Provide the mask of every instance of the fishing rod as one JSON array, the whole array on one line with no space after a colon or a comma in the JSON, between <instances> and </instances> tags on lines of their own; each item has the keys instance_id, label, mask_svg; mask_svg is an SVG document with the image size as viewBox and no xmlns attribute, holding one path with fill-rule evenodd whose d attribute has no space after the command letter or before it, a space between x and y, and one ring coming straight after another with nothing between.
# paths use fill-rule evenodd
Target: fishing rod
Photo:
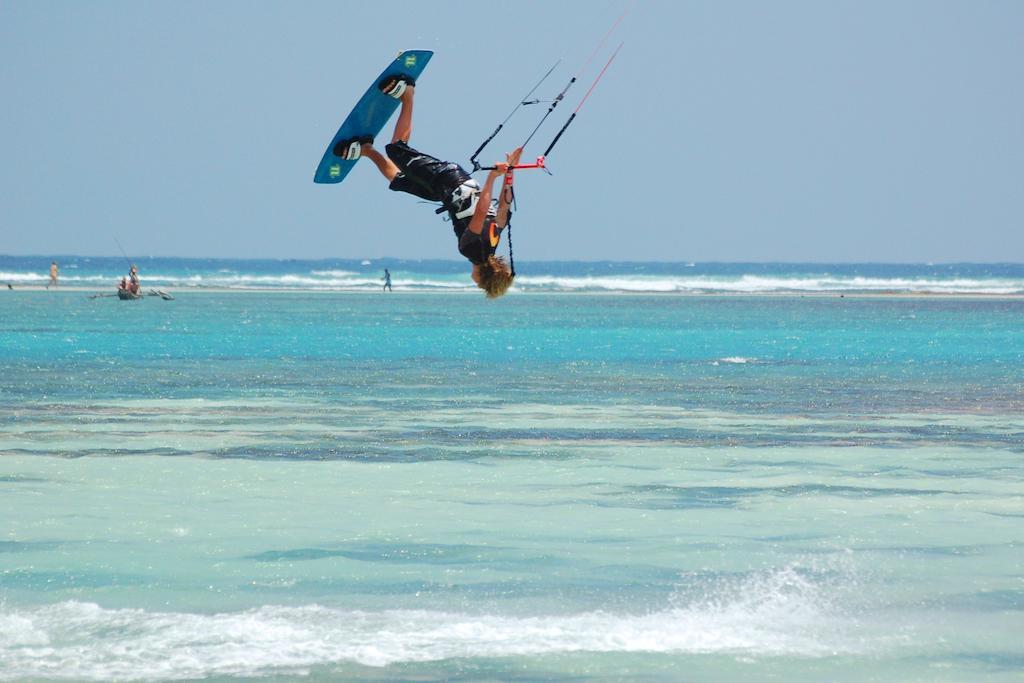
<instances>
[{"instance_id":1,"label":"fishing rod","mask_svg":"<svg viewBox=\"0 0 1024 683\"><path fill-rule=\"evenodd\" d=\"M508 167L509 171L520 169L528 169L539 168L547 171L546 162L546 158L567 128L573 121L576 117L579 111L587 100L625 43L621 41L593 82L583 98L563 126L558 132L543 154L537 157L535 163L525 164L519 164ZM494 170L494 166L482 167L481 170Z\"/></svg>"},{"instance_id":2,"label":"fishing rod","mask_svg":"<svg viewBox=\"0 0 1024 683\"><path fill-rule=\"evenodd\" d=\"M129 271L128 278L130 278L131 282L138 286L138 277L136 272L134 263L132 261L127 255L115 234L113 238L117 244L123 256L129 264Z\"/></svg>"},{"instance_id":3,"label":"fishing rod","mask_svg":"<svg viewBox=\"0 0 1024 683\"><path fill-rule=\"evenodd\" d=\"M126 253L116 236L112 236L114 240L122 254L131 267L133 265L131 260Z\"/></svg>"},{"instance_id":4,"label":"fishing rod","mask_svg":"<svg viewBox=\"0 0 1024 683\"><path fill-rule=\"evenodd\" d=\"M521 98L519 102L508 116L496 128L487 139L484 140L470 158L474 173L481 168L477 159L478 156L483 150L522 106L540 103L540 99L530 100L528 99L541 85L561 62L559 59L526 95Z\"/></svg>"}]
</instances>

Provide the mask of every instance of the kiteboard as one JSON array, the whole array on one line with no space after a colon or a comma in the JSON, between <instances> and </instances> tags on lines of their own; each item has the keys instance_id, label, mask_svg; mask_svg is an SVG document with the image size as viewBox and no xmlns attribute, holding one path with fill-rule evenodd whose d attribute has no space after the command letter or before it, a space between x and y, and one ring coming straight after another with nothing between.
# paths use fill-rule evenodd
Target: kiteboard
<instances>
[{"instance_id":1,"label":"kiteboard","mask_svg":"<svg viewBox=\"0 0 1024 683\"><path fill-rule=\"evenodd\" d=\"M406 75L417 81L434 53L428 50L408 50L400 53L373 82L344 121L327 148L316 170L314 177L314 183L341 183L358 160L344 160L334 154L334 149L339 141L366 136L376 137L399 106L400 101L383 93L379 88L379 83L389 76Z\"/></svg>"}]
</instances>

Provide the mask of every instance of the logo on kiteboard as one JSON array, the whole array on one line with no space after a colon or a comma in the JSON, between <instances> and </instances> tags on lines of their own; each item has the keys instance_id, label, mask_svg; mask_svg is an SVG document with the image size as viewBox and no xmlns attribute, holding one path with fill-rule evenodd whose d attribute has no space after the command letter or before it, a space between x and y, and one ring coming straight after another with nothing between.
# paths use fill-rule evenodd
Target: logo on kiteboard
<instances>
[{"instance_id":1,"label":"logo on kiteboard","mask_svg":"<svg viewBox=\"0 0 1024 683\"><path fill-rule=\"evenodd\" d=\"M404 60L404 64L407 68L411 68L415 66L417 62L417 58L415 54L407 54Z\"/></svg>"},{"instance_id":2,"label":"logo on kiteboard","mask_svg":"<svg viewBox=\"0 0 1024 683\"><path fill-rule=\"evenodd\" d=\"M341 173L341 169L340 165L336 164L329 167L329 175L331 178L335 178L339 177Z\"/></svg>"}]
</instances>

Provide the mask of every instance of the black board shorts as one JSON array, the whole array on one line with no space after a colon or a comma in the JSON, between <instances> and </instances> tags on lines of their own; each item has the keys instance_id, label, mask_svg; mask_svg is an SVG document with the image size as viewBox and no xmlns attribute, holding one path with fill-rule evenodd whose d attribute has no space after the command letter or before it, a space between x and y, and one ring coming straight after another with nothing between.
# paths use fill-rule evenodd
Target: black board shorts
<instances>
[{"instance_id":1,"label":"black board shorts","mask_svg":"<svg viewBox=\"0 0 1024 683\"><path fill-rule=\"evenodd\" d=\"M390 183L390 190L408 193L429 201L448 203L452 192L460 185L472 177L462 167L457 164L440 160L416 150L403 141L387 144L385 149L387 156L401 171Z\"/></svg>"}]
</instances>

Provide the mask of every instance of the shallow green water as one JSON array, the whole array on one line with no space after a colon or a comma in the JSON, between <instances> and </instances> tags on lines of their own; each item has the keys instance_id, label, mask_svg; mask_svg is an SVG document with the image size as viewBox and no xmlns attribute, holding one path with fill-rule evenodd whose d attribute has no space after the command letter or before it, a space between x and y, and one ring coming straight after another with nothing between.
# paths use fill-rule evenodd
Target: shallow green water
<instances>
[{"instance_id":1,"label":"shallow green water","mask_svg":"<svg viewBox=\"0 0 1024 683\"><path fill-rule=\"evenodd\" d=\"M915 299L679 298L651 296L520 295L492 305L463 295L278 295L183 296L174 302L83 301L82 296L17 293L0 304L0 680L338 679L571 680L1018 680L1024 670L1024 463L1024 304L1014 301Z\"/></svg>"}]
</instances>

